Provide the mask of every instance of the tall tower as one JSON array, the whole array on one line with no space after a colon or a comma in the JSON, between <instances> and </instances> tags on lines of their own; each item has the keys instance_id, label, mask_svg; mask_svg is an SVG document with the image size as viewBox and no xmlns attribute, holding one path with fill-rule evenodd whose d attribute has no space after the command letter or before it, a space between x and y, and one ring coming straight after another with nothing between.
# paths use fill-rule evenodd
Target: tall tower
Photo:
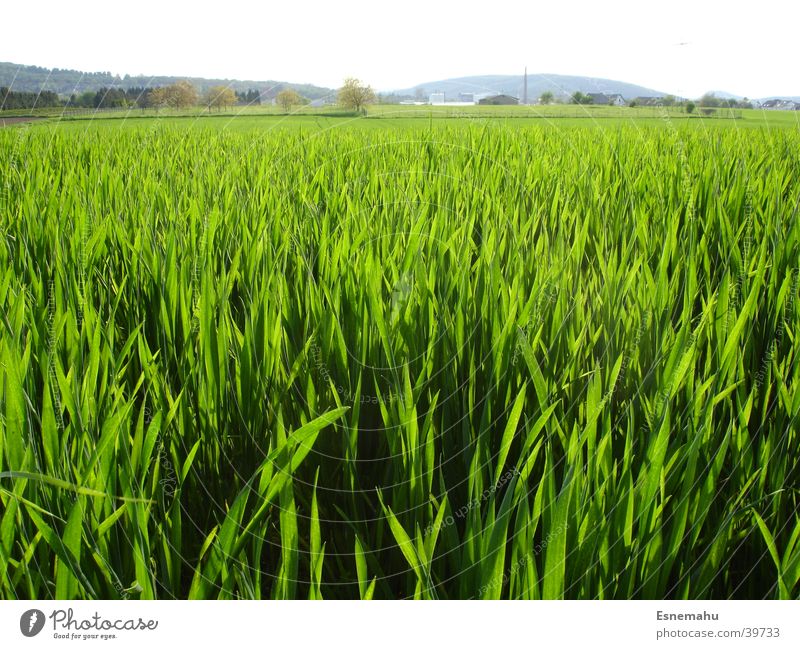
<instances>
[{"instance_id":1,"label":"tall tower","mask_svg":"<svg viewBox=\"0 0 800 649\"><path fill-rule=\"evenodd\" d=\"M525 68L524 76L523 95L523 99L522 103L527 106L528 102L528 84L527 69L527 65Z\"/></svg>"}]
</instances>

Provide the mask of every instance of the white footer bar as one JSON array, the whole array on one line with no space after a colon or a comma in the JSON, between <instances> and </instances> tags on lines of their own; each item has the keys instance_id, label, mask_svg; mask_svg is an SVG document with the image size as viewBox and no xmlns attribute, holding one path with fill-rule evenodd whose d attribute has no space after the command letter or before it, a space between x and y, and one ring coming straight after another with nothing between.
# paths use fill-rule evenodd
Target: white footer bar
<instances>
[{"instance_id":1,"label":"white footer bar","mask_svg":"<svg viewBox=\"0 0 800 649\"><path fill-rule=\"evenodd\" d=\"M22 601L0 603L0 647L87 646L97 643L115 647L203 647L224 646L236 649L256 643L261 647L349 647L420 649L431 647L503 647L507 645L538 647L640 648L645 647L800 647L800 602L730 601L667 602L651 601L485 602L469 601L409 602L250 602L154 602L120 601L80 602Z\"/></svg>"}]
</instances>

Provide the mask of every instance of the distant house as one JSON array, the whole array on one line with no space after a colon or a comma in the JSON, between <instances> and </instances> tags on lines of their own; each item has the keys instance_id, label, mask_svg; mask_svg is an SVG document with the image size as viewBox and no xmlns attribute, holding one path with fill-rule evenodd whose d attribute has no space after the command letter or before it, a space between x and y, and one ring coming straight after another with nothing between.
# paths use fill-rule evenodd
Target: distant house
<instances>
[{"instance_id":1,"label":"distant house","mask_svg":"<svg viewBox=\"0 0 800 649\"><path fill-rule=\"evenodd\" d=\"M761 108L767 110L800 110L800 104L790 100L782 99L772 99L765 101L761 104Z\"/></svg>"},{"instance_id":2,"label":"distant house","mask_svg":"<svg viewBox=\"0 0 800 649\"><path fill-rule=\"evenodd\" d=\"M496 95L482 98L479 102L480 105L515 105L519 104L519 99L505 94Z\"/></svg>"},{"instance_id":3,"label":"distant house","mask_svg":"<svg viewBox=\"0 0 800 649\"><path fill-rule=\"evenodd\" d=\"M445 102L445 93L432 93L429 97L429 103L433 105L444 104Z\"/></svg>"},{"instance_id":4,"label":"distant house","mask_svg":"<svg viewBox=\"0 0 800 649\"><path fill-rule=\"evenodd\" d=\"M497 96L499 93L495 91L489 91L491 92L475 93L473 95L473 99L476 104L480 103L481 100Z\"/></svg>"},{"instance_id":5,"label":"distant house","mask_svg":"<svg viewBox=\"0 0 800 649\"><path fill-rule=\"evenodd\" d=\"M591 99L593 105L604 105L625 106L626 104L625 99L619 94L592 93L588 93L588 95Z\"/></svg>"},{"instance_id":6,"label":"distant house","mask_svg":"<svg viewBox=\"0 0 800 649\"><path fill-rule=\"evenodd\" d=\"M458 98L458 102L467 103L475 103L475 97L474 93L459 93Z\"/></svg>"}]
</instances>

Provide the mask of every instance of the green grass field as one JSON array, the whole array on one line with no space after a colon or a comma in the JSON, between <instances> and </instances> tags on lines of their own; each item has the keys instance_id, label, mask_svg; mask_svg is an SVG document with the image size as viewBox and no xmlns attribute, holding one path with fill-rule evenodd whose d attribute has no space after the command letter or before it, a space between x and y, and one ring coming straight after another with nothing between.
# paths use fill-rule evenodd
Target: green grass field
<instances>
[{"instance_id":1,"label":"green grass field","mask_svg":"<svg viewBox=\"0 0 800 649\"><path fill-rule=\"evenodd\" d=\"M159 111L134 109L107 111L80 111L76 113L55 109L44 109L36 111L3 111L0 115L32 115L44 118L36 124L81 130L88 128L87 122L92 122L92 128L150 126L155 123L172 125L182 128L205 128L241 131L281 128L305 130L321 130L346 127L371 128L405 128L416 125L420 119L437 126L466 122L513 127L543 125L562 127L593 125L608 128L621 125L675 127L686 125L701 129L728 128L781 128L800 129L800 111L741 110L729 111L721 110L717 116L704 116L698 111L689 115L679 108L581 106L573 105L525 106L454 106L373 105L369 107L365 118L334 107L299 107L286 114L276 105L237 107L219 111L196 108L183 110L163 109Z\"/></svg>"},{"instance_id":2,"label":"green grass field","mask_svg":"<svg viewBox=\"0 0 800 649\"><path fill-rule=\"evenodd\" d=\"M4 598L796 598L800 593L800 424L800 130L790 116L743 110L743 119L509 118L388 117L172 116L43 122L0 130L0 595Z\"/></svg>"}]
</instances>

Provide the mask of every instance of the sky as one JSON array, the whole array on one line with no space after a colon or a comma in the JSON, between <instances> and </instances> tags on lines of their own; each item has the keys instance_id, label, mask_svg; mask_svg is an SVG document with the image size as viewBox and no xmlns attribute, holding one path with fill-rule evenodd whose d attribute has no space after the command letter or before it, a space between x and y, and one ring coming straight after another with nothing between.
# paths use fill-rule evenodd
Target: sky
<instances>
[{"instance_id":1,"label":"sky","mask_svg":"<svg viewBox=\"0 0 800 649\"><path fill-rule=\"evenodd\" d=\"M800 4L797 0L762 0L741 5L730 1L696 0L587 2L583 0L473 1L408 0L388 3L361 0L257 2L230 0L214 4L145 0L135 2L40 0L32 2L10 2L4 6L0 61L119 74L165 75L285 81L338 87L346 76L356 76L382 92L447 78L485 74L521 74L525 65L529 72L600 77L628 82L680 96L696 97L711 89L754 98L775 95L800 95L797 38Z\"/></svg>"}]
</instances>

